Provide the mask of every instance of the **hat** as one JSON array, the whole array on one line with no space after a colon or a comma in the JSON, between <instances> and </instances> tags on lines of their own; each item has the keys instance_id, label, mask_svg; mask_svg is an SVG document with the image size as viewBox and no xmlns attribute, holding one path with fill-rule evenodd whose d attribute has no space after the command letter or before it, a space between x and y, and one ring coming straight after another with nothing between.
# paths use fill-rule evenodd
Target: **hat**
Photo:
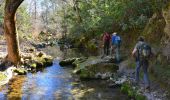
<instances>
[{"instance_id":1,"label":"hat","mask_svg":"<svg viewBox=\"0 0 170 100\"><path fill-rule=\"evenodd\" d=\"M116 31L115 33L114 31L113 35L117 35Z\"/></svg>"},{"instance_id":2,"label":"hat","mask_svg":"<svg viewBox=\"0 0 170 100\"><path fill-rule=\"evenodd\" d=\"M144 37L143 36L139 36L138 39L138 41L144 41Z\"/></svg>"}]
</instances>

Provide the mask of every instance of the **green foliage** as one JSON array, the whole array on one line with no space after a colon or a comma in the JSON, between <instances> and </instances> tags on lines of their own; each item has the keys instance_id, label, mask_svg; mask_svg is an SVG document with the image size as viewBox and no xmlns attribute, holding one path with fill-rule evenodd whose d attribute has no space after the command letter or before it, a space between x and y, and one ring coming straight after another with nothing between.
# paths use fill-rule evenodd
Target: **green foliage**
<instances>
[{"instance_id":1,"label":"green foliage","mask_svg":"<svg viewBox=\"0 0 170 100\"><path fill-rule=\"evenodd\" d=\"M78 1L72 5L68 5L64 7L65 8L58 11L59 12L58 16L62 17L62 22L67 26L68 32L69 32L71 36L76 35L76 36L80 34L88 34L89 37L95 35L103 33L103 31L113 32L114 31L122 31L133 30L137 29L142 30L148 21L148 19L152 16L154 12L158 11L163 7L164 3L158 0L109 0L80 0Z\"/></svg>"},{"instance_id":2,"label":"green foliage","mask_svg":"<svg viewBox=\"0 0 170 100\"><path fill-rule=\"evenodd\" d=\"M0 26L2 26L3 20L4 16L3 18L4 14L3 10L4 8L4 3L2 4L0 4Z\"/></svg>"},{"instance_id":3,"label":"green foliage","mask_svg":"<svg viewBox=\"0 0 170 100\"><path fill-rule=\"evenodd\" d=\"M94 54L98 53L96 52L98 48L97 47L95 41L91 40L90 42L89 40L85 46L87 48L88 52L90 52Z\"/></svg>"},{"instance_id":4,"label":"green foliage","mask_svg":"<svg viewBox=\"0 0 170 100\"><path fill-rule=\"evenodd\" d=\"M31 21L30 16L28 12L28 5L27 4L23 4L18 8L16 16L17 21L16 22L18 32L20 37L22 37L26 35L26 36L29 35L30 35L31 31ZM2 26L4 19L4 5L5 7L4 1L3 3L0 7L0 28Z\"/></svg>"},{"instance_id":5,"label":"green foliage","mask_svg":"<svg viewBox=\"0 0 170 100\"><path fill-rule=\"evenodd\" d=\"M132 88L132 85L128 83L124 83L121 87L121 92L126 94L129 96L127 97L134 98L136 99L134 100L146 100L146 97L143 95L139 93L138 93L136 89Z\"/></svg>"},{"instance_id":6,"label":"green foliage","mask_svg":"<svg viewBox=\"0 0 170 100\"><path fill-rule=\"evenodd\" d=\"M15 18L17 18L17 22L16 20L17 24L16 22L17 27L18 31L20 37L27 36L29 36L31 32L31 18L30 14L29 14L27 9L28 7L27 6L29 5L25 4L23 4L18 8L16 16L18 16Z\"/></svg>"}]
</instances>

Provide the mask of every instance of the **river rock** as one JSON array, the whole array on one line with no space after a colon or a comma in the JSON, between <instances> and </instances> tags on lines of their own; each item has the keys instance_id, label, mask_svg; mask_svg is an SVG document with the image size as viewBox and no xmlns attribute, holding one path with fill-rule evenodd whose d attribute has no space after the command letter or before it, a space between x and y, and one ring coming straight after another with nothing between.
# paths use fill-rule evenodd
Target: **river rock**
<instances>
[{"instance_id":1,"label":"river rock","mask_svg":"<svg viewBox=\"0 0 170 100\"><path fill-rule=\"evenodd\" d=\"M19 75L25 75L27 72L28 71L23 68L18 68L13 71Z\"/></svg>"},{"instance_id":2,"label":"river rock","mask_svg":"<svg viewBox=\"0 0 170 100\"><path fill-rule=\"evenodd\" d=\"M25 59L24 62L24 66L28 66L26 67L33 69L43 68L49 66L51 66L53 63L53 58L52 57L47 55L42 52L40 52L38 53L31 58L33 59L27 59L29 60Z\"/></svg>"},{"instance_id":3,"label":"river rock","mask_svg":"<svg viewBox=\"0 0 170 100\"><path fill-rule=\"evenodd\" d=\"M103 57L102 60L104 62L115 63L116 61L115 57L113 56L114 57L110 56L105 56L107 57Z\"/></svg>"},{"instance_id":4,"label":"river rock","mask_svg":"<svg viewBox=\"0 0 170 100\"><path fill-rule=\"evenodd\" d=\"M59 62L60 67L61 66L65 66L72 65L73 62L77 59L79 58L69 58L64 60L63 60Z\"/></svg>"},{"instance_id":5,"label":"river rock","mask_svg":"<svg viewBox=\"0 0 170 100\"><path fill-rule=\"evenodd\" d=\"M36 54L38 58L39 57L41 57L46 54L42 52L40 52Z\"/></svg>"}]
</instances>

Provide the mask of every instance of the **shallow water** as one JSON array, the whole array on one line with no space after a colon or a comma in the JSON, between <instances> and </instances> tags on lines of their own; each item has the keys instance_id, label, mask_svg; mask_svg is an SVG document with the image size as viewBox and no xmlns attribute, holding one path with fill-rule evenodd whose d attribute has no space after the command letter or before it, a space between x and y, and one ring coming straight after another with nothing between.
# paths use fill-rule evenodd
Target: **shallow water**
<instances>
[{"instance_id":1,"label":"shallow water","mask_svg":"<svg viewBox=\"0 0 170 100\"><path fill-rule=\"evenodd\" d=\"M12 79L10 83L2 87L0 94L0 100L6 99L10 99L15 98L25 100L51 100L59 98L66 99L70 97L71 97L70 91L71 89L71 85L70 83L72 79L70 73L71 70L68 67L67 69L63 68L58 65L58 61L53 64L54 65L47 68L40 72L40 71L35 74L29 73L25 76L16 76ZM56 96L57 94L57 98ZM61 95L58 95L59 94Z\"/></svg>"},{"instance_id":2,"label":"shallow water","mask_svg":"<svg viewBox=\"0 0 170 100\"><path fill-rule=\"evenodd\" d=\"M125 97L127 96L122 95L119 90L120 89L116 89L108 88L105 81L94 80L88 81L75 82L71 74L72 69L70 68L65 68L61 67L58 65L58 61L54 61L56 62L52 66L48 67L42 71L40 73L40 71L35 74L29 73L27 75L23 76L16 76L7 84L3 86L1 86L0 93L0 100L49 100L98 100L119 100L117 99L123 100L123 98L126 100Z\"/></svg>"},{"instance_id":3,"label":"shallow water","mask_svg":"<svg viewBox=\"0 0 170 100\"><path fill-rule=\"evenodd\" d=\"M127 100L127 96L124 95L120 93L120 89L109 88L107 83L106 80L100 81L102 80L93 80L79 81L76 77L71 75L72 69L73 68L68 68L60 67L58 63L60 62L57 60L55 60L52 66L48 67L43 70L33 74L34 73L28 73L27 75L19 76L14 76L14 77L9 83L5 85L0 87L0 100ZM77 57L88 56L81 53L83 52L71 49L64 52L59 50L58 47L48 47L50 48L46 48L42 51L44 51L48 54L52 55L54 57L68 58L69 57Z\"/></svg>"}]
</instances>

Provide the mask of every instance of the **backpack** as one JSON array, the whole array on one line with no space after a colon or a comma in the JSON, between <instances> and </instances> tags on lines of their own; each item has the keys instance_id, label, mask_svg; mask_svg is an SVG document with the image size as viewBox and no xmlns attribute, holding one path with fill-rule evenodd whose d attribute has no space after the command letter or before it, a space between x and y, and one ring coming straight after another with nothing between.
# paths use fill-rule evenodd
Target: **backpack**
<instances>
[{"instance_id":1,"label":"backpack","mask_svg":"<svg viewBox=\"0 0 170 100\"><path fill-rule=\"evenodd\" d=\"M118 46L120 46L121 42L121 40L119 36L116 36L115 39L115 44Z\"/></svg>"},{"instance_id":2,"label":"backpack","mask_svg":"<svg viewBox=\"0 0 170 100\"><path fill-rule=\"evenodd\" d=\"M110 35L105 35L104 38L105 41L110 41L111 38Z\"/></svg>"},{"instance_id":3,"label":"backpack","mask_svg":"<svg viewBox=\"0 0 170 100\"><path fill-rule=\"evenodd\" d=\"M145 43L142 43L139 47L139 51L138 49L139 53L139 59L142 60L148 60L150 58L151 54L151 48L149 44L148 46L148 44L144 42Z\"/></svg>"}]
</instances>

